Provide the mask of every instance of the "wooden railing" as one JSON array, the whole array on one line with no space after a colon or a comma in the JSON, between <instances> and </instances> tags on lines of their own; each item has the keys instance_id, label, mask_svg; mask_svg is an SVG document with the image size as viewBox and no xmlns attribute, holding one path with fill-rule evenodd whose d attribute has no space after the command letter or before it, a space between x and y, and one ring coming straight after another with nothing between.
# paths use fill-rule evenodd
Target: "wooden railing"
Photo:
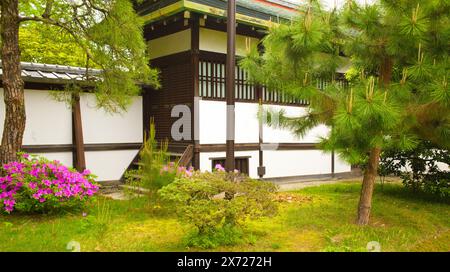
<instances>
[{"instance_id":1,"label":"wooden railing","mask_svg":"<svg viewBox=\"0 0 450 272\"><path fill-rule=\"evenodd\" d=\"M190 163L192 159L193 155L194 148L193 145L188 145L185 150L181 156L178 161L178 166L187 167Z\"/></svg>"}]
</instances>

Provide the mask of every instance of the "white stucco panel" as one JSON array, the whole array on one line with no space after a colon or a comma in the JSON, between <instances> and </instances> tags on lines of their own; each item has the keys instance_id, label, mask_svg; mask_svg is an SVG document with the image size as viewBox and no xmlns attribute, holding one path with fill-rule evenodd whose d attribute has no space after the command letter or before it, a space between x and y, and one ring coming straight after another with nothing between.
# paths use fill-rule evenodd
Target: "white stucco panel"
<instances>
[{"instance_id":1,"label":"white stucco panel","mask_svg":"<svg viewBox=\"0 0 450 272\"><path fill-rule=\"evenodd\" d=\"M320 125L314 128L308 132L305 136L300 138L293 134L290 130L281 128L275 128L264 124L263 131L263 136L264 142L272 143L315 143L319 141L320 137L324 137L328 134L329 130L325 125ZM264 105L264 109L269 109L274 112L278 112L281 110L283 110L286 116L294 117L298 117L306 114L307 108L305 107L290 106L272 105Z\"/></svg>"},{"instance_id":2,"label":"white stucco panel","mask_svg":"<svg viewBox=\"0 0 450 272\"><path fill-rule=\"evenodd\" d=\"M138 150L122 150L118 151L98 151L86 152L86 168L90 170L94 174L98 176L97 180L100 181L119 180L122 175L131 162L138 152Z\"/></svg>"},{"instance_id":3,"label":"white stucco panel","mask_svg":"<svg viewBox=\"0 0 450 272\"><path fill-rule=\"evenodd\" d=\"M205 28L200 28L199 35L199 46L200 50L208 51L226 54L227 50L227 39L226 32L218 31ZM259 40L255 38L251 37L247 37L242 35L236 35L235 48L236 46L236 55L243 56L247 54L246 40L250 42L249 46L257 46Z\"/></svg>"},{"instance_id":4,"label":"white stucco panel","mask_svg":"<svg viewBox=\"0 0 450 272\"><path fill-rule=\"evenodd\" d=\"M142 97L134 97L132 103L128 108L126 112L112 114L96 107L96 99L94 94L83 94L80 99L80 103L82 119L84 141L86 144L97 143L127 143L142 142L143 136Z\"/></svg>"},{"instance_id":5,"label":"white stucco panel","mask_svg":"<svg viewBox=\"0 0 450 272\"><path fill-rule=\"evenodd\" d=\"M298 176L303 175L310 175L327 174L331 173L331 154L323 152L319 150L292 150L287 151L264 151L264 165L266 168L266 173L265 178L278 177Z\"/></svg>"},{"instance_id":6,"label":"white stucco panel","mask_svg":"<svg viewBox=\"0 0 450 272\"><path fill-rule=\"evenodd\" d=\"M68 104L54 100L49 91L39 90L33 90L25 89L25 95L26 125L22 144L27 145L63 144L72 144L72 136L71 109ZM5 113L5 107L3 97L3 89L0 89L0 133L3 132Z\"/></svg>"},{"instance_id":7,"label":"white stucco panel","mask_svg":"<svg viewBox=\"0 0 450 272\"><path fill-rule=\"evenodd\" d=\"M191 31L192 30L188 29L148 41L149 55L150 59L156 58L190 50L191 42Z\"/></svg>"},{"instance_id":8,"label":"white stucco panel","mask_svg":"<svg viewBox=\"0 0 450 272\"><path fill-rule=\"evenodd\" d=\"M59 152L57 153L37 153L33 154L36 155L44 157L49 160L53 161L54 160L58 161L62 164L66 166L71 167L73 166L73 156L71 152Z\"/></svg>"}]
</instances>

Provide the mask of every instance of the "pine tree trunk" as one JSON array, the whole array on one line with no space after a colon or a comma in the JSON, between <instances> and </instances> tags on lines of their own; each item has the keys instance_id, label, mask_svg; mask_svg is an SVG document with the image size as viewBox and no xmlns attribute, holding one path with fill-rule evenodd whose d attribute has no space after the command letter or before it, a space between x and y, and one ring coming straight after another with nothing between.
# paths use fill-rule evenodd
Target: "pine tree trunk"
<instances>
[{"instance_id":1,"label":"pine tree trunk","mask_svg":"<svg viewBox=\"0 0 450 272\"><path fill-rule=\"evenodd\" d=\"M16 160L16 153L20 150L26 122L24 96L24 84L21 76L20 55L18 39L19 37L19 25L18 0L2 0L1 7L1 15L0 26L2 45L1 51L2 65L2 80L4 93L5 113L4 127L3 132L0 150L0 162L1 164Z\"/></svg>"},{"instance_id":2,"label":"pine tree trunk","mask_svg":"<svg viewBox=\"0 0 450 272\"><path fill-rule=\"evenodd\" d=\"M357 225L367 225L369 222L372 201L372 197L379 164L381 151L381 147L375 147L370 150L369 159L366 169L364 171L362 186L358 208ZM393 64L391 59L387 56L383 61L383 62L380 66L380 82L384 87L388 87L391 81Z\"/></svg>"},{"instance_id":3,"label":"pine tree trunk","mask_svg":"<svg viewBox=\"0 0 450 272\"><path fill-rule=\"evenodd\" d=\"M370 151L369 160L367 167L364 172L362 187L360 197L358 208L358 212L357 223L359 225L367 225L369 221L371 208L372 198L374 187L376 177L380 158L381 148L376 147Z\"/></svg>"}]
</instances>

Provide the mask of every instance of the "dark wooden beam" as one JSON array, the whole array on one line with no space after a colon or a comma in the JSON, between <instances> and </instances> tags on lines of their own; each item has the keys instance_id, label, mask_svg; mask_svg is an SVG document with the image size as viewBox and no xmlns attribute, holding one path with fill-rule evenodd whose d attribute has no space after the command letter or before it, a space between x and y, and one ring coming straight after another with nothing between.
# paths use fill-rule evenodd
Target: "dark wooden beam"
<instances>
[{"instance_id":1,"label":"dark wooden beam","mask_svg":"<svg viewBox=\"0 0 450 272\"><path fill-rule=\"evenodd\" d=\"M85 154L82 125L81 113L80 102L80 96L77 94L73 96L72 115L73 146L74 144L73 163L74 167L79 171L82 171L86 169Z\"/></svg>"},{"instance_id":2,"label":"dark wooden beam","mask_svg":"<svg viewBox=\"0 0 450 272\"><path fill-rule=\"evenodd\" d=\"M235 113L234 109L235 103L235 67L236 63L235 54L236 22L236 5L235 0L228 0L227 11L227 48L226 71L226 102L227 106L226 113L226 158L225 169L229 172L234 171L235 167L235 148L234 144L235 132Z\"/></svg>"},{"instance_id":3,"label":"dark wooden beam","mask_svg":"<svg viewBox=\"0 0 450 272\"><path fill-rule=\"evenodd\" d=\"M200 155L198 134L199 130L199 118L198 114L194 114L200 109L195 108L199 106L196 102L199 98L199 56L200 52L199 49L200 45L199 30L199 19L194 15L190 22L191 32L191 53L192 75L192 82L193 98L191 106L191 130L193 142L193 148L192 165L195 169L199 169L200 165Z\"/></svg>"},{"instance_id":4,"label":"dark wooden beam","mask_svg":"<svg viewBox=\"0 0 450 272\"><path fill-rule=\"evenodd\" d=\"M263 30L262 28L255 27L240 23L240 24L237 25L236 30L236 34L251 37L260 39L264 37L267 30ZM227 25L224 23L226 19L219 19L211 16L206 19L204 27L213 30L225 32L227 31Z\"/></svg>"},{"instance_id":5,"label":"dark wooden beam","mask_svg":"<svg viewBox=\"0 0 450 272\"><path fill-rule=\"evenodd\" d=\"M100 151L106 151L129 150L136 150L141 148L142 143L98 143L94 144L84 144L84 148L85 152ZM44 145L23 145L22 150L29 153L52 153L71 152L75 152L75 146L72 144L46 144Z\"/></svg>"},{"instance_id":6,"label":"dark wooden beam","mask_svg":"<svg viewBox=\"0 0 450 272\"><path fill-rule=\"evenodd\" d=\"M277 143L277 148L273 151L294 150L319 150L316 143ZM235 151L257 151L261 149L266 151L271 151L273 146L267 147L263 144L261 144L261 148L259 143L235 143ZM199 149L200 147L200 152L221 152L226 151L226 144L200 144Z\"/></svg>"},{"instance_id":7,"label":"dark wooden beam","mask_svg":"<svg viewBox=\"0 0 450 272\"><path fill-rule=\"evenodd\" d=\"M183 15L184 14L180 13L173 16L169 17L164 20L159 21L148 24L144 26L144 37L147 41L155 39L172 34L188 29L189 29L189 25L185 25Z\"/></svg>"}]
</instances>

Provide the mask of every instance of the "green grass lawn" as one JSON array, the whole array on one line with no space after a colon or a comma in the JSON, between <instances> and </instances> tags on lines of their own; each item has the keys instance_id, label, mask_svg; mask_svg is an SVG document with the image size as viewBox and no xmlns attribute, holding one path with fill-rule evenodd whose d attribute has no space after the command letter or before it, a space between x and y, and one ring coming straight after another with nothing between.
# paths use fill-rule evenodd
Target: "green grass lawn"
<instances>
[{"instance_id":1,"label":"green grass lawn","mask_svg":"<svg viewBox=\"0 0 450 272\"><path fill-rule=\"evenodd\" d=\"M370 226L360 227L353 225L360 188L359 183L343 183L308 188L293 192L280 193L280 198L285 199L280 205L280 212L277 217L249 222L245 230L246 238L239 245L216 248L217 251L366 251L366 246L369 241L376 241L380 243L382 251L450 251L450 204L414 197L398 184L386 184L382 187L378 185L375 192ZM87 210L87 217L80 214L52 215L0 215L0 251L66 251L66 243L73 240L79 242L83 251L198 251L198 248L186 248L183 236L193 230L190 226L177 221L176 217L164 208L150 203L144 198L125 201L117 201L100 199Z\"/></svg>"}]
</instances>

